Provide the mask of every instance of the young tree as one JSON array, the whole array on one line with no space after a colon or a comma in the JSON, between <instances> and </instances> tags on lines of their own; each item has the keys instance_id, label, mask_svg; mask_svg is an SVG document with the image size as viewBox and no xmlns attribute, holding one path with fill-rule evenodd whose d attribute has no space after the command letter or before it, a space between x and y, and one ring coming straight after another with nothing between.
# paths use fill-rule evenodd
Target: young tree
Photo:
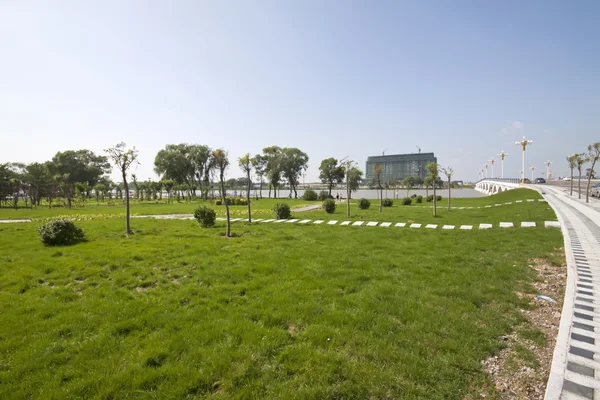
<instances>
[{"instance_id":1,"label":"young tree","mask_svg":"<svg viewBox=\"0 0 600 400\"><path fill-rule=\"evenodd\" d=\"M358 190L360 182L363 172L355 166L354 167L355 162L351 160L343 160L340 164L343 169L344 174L346 178L346 187L347 213L347 217L350 217L350 207L351 193Z\"/></svg>"},{"instance_id":2,"label":"young tree","mask_svg":"<svg viewBox=\"0 0 600 400\"><path fill-rule=\"evenodd\" d=\"M241 169L246 173L247 183L247 193L246 193L248 212L248 222L251 223L251 209L250 196L251 182L252 160L249 153L248 153L242 157L238 158L238 162Z\"/></svg>"},{"instance_id":3,"label":"young tree","mask_svg":"<svg viewBox=\"0 0 600 400\"><path fill-rule=\"evenodd\" d=\"M451 179L453 174L453 170L450 166L446 168L442 168L442 172L446 175L447 179L448 187L448 211L452 210L451 209Z\"/></svg>"},{"instance_id":4,"label":"young tree","mask_svg":"<svg viewBox=\"0 0 600 400\"><path fill-rule=\"evenodd\" d=\"M432 186L433 182L433 178L429 176L426 176L424 180L423 179L423 184L426 190L426 196L429 196L428 191L430 186Z\"/></svg>"},{"instance_id":5,"label":"young tree","mask_svg":"<svg viewBox=\"0 0 600 400\"><path fill-rule=\"evenodd\" d=\"M566 157L570 170L571 173L570 178L571 176L570 185L570 194L572 197L573 187L573 171L576 167L577 163L577 156L578 155L574 154Z\"/></svg>"},{"instance_id":6,"label":"young tree","mask_svg":"<svg viewBox=\"0 0 600 400\"><path fill-rule=\"evenodd\" d=\"M405 187L407 190L407 197L409 197L409 191L415 186L416 182L415 178L412 176L407 176L403 181L403 183Z\"/></svg>"},{"instance_id":7,"label":"young tree","mask_svg":"<svg viewBox=\"0 0 600 400\"><path fill-rule=\"evenodd\" d=\"M130 216L129 191L127 179L127 172L131 166L137 163L138 152L135 148L131 149L127 149L125 143L121 142L113 147L105 150L109 157L121 172L123 181L124 189L126 196L126 236L132 233L130 226Z\"/></svg>"},{"instance_id":8,"label":"young tree","mask_svg":"<svg viewBox=\"0 0 600 400\"><path fill-rule=\"evenodd\" d=\"M269 199L271 195L271 187L274 191L274 198L277 198L277 190L279 187L281 178L282 170L282 149L277 146L272 146L263 149L264 156L266 160L266 166L265 171L270 183L269 192Z\"/></svg>"},{"instance_id":9,"label":"young tree","mask_svg":"<svg viewBox=\"0 0 600 400\"><path fill-rule=\"evenodd\" d=\"M374 164L374 177L378 188L380 193L379 197L380 203L379 212L381 213L382 212L383 194L383 188L381 182L381 175L383 171L383 165Z\"/></svg>"},{"instance_id":10,"label":"young tree","mask_svg":"<svg viewBox=\"0 0 600 400\"><path fill-rule=\"evenodd\" d=\"M586 157L585 158L585 153L577 153L579 154L575 154L575 161L579 176L578 177L578 198L581 199L581 177L583 165L588 161Z\"/></svg>"},{"instance_id":11,"label":"young tree","mask_svg":"<svg viewBox=\"0 0 600 400\"><path fill-rule=\"evenodd\" d=\"M298 199L297 191L297 187L300 183L300 179L303 172L307 169L307 165L309 158L307 154L296 148L282 148L282 162L281 167L283 176L287 181L290 187L290 199L291 197L291 192L294 191L294 197Z\"/></svg>"},{"instance_id":12,"label":"young tree","mask_svg":"<svg viewBox=\"0 0 600 400\"><path fill-rule=\"evenodd\" d=\"M433 215L435 216L437 215L436 202L436 181L438 177L439 171L439 167L437 163L430 163L426 165L426 169L429 173L429 177L431 177L431 180L433 188Z\"/></svg>"},{"instance_id":13,"label":"young tree","mask_svg":"<svg viewBox=\"0 0 600 400\"><path fill-rule=\"evenodd\" d=\"M259 187L260 198L262 199L263 178L265 174L267 165L267 160L263 155L257 154L251 159L252 165L256 174L260 181L260 189Z\"/></svg>"},{"instance_id":14,"label":"young tree","mask_svg":"<svg viewBox=\"0 0 600 400\"><path fill-rule=\"evenodd\" d=\"M226 209L226 216L227 224L226 237L231 237L230 226L230 216L229 209L226 197L225 180L225 172L229 165L229 162L227 154L223 149L217 149L212 152L212 158L214 161L214 167L218 170L219 174L219 178L221 190L221 197Z\"/></svg>"},{"instance_id":15,"label":"young tree","mask_svg":"<svg viewBox=\"0 0 600 400\"><path fill-rule=\"evenodd\" d=\"M329 195L331 195L332 188L337 184L344 182L344 168L342 165L338 165L338 161L334 157L322 160L321 164L319 168L320 172L319 178L322 183L326 183L328 186Z\"/></svg>"},{"instance_id":16,"label":"young tree","mask_svg":"<svg viewBox=\"0 0 600 400\"><path fill-rule=\"evenodd\" d=\"M594 169L595 165L600 157L600 142L593 143L588 146L588 152L587 156L588 160L592 163L591 167L589 169L587 184L586 193L586 203L589 203L589 195L592 176L594 173Z\"/></svg>"}]
</instances>

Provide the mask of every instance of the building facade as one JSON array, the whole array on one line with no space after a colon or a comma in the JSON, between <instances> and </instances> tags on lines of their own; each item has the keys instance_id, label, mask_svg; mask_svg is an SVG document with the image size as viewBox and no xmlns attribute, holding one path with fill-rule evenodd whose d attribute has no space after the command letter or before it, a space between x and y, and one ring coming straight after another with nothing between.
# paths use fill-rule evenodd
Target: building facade
<instances>
[{"instance_id":1,"label":"building facade","mask_svg":"<svg viewBox=\"0 0 600 400\"><path fill-rule=\"evenodd\" d=\"M410 154L401 154L393 155L369 156L366 162L365 180L368 182L374 182L374 165L383 165L383 171L381 177L382 184L394 179L400 181L409 176L418 177L424 179L427 175L425 167L428 163L437 162L437 159L433 153L414 153Z\"/></svg>"}]
</instances>

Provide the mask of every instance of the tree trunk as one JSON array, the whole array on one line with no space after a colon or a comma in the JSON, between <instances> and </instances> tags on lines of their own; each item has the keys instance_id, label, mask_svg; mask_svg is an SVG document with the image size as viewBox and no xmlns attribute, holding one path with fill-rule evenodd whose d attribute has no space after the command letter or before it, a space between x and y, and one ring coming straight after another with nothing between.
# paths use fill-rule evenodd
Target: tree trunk
<instances>
[{"instance_id":1,"label":"tree trunk","mask_svg":"<svg viewBox=\"0 0 600 400\"><path fill-rule=\"evenodd\" d=\"M383 199L382 198L383 193L383 189L380 185L380 191L379 189L380 195L380 204L379 211L381 214L382 210L382 203Z\"/></svg>"},{"instance_id":2,"label":"tree trunk","mask_svg":"<svg viewBox=\"0 0 600 400\"><path fill-rule=\"evenodd\" d=\"M571 168L571 173L570 190L570 194L572 197L573 187L573 168Z\"/></svg>"},{"instance_id":3,"label":"tree trunk","mask_svg":"<svg viewBox=\"0 0 600 400\"><path fill-rule=\"evenodd\" d=\"M578 185L578 198L581 199L581 170L579 170Z\"/></svg>"},{"instance_id":4,"label":"tree trunk","mask_svg":"<svg viewBox=\"0 0 600 400\"><path fill-rule=\"evenodd\" d=\"M350 195L351 191L349 187L349 182L348 179L346 183L347 199L347 217L350 218Z\"/></svg>"},{"instance_id":5,"label":"tree trunk","mask_svg":"<svg viewBox=\"0 0 600 400\"><path fill-rule=\"evenodd\" d=\"M250 170L248 170L247 173L248 183L247 190L247 194L246 199L247 197L248 216L248 222L251 223L251 212L250 193L251 184L250 177Z\"/></svg>"},{"instance_id":6,"label":"tree trunk","mask_svg":"<svg viewBox=\"0 0 600 400\"><path fill-rule=\"evenodd\" d=\"M126 235L128 235L131 233L130 224L130 211L129 194L128 185L126 177L126 172L124 169L122 172L124 185L124 189L126 194L125 198L126 208Z\"/></svg>"},{"instance_id":7,"label":"tree trunk","mask_svg":"<svg viewBox=\"0 0 600 400\"><path fill-rule=\"evenodd\" d=\"M435 216L437 215L436 202L436 186L434 182L433 187L433 215Z\"/></svg>"},{"instance_id":8,"label":"tree trunk","mask_svg":"<svg viewBox=\"0 0 600 400\"><path fill-rule=\"evenodd\" d=\"M271 198L271 194L272 184L269 183L269 191L268 198Z\"/></svg>"},{"instance_id":9,"label":"tree trunk","mask_svg":"<svg viewBox=\"0 0 600 400\"><path fill-rule=\"evenodd\" d=\"M262 178L261 176L260 185L260 197L262 200L263 195L262 197L262 189L263 183Z\"/></svg>"},{"instance_id":10,"label":"tree trunk","mask_svg":"<svg viewBox=\"0 0 600 400\"><path fill-rule=\"evenodd\" d=\"M329 182L328 187L329 194L331 197L332 186L333 188L333 182Z\"/></svg>"},{"instance_id":11,"label":"tree trunk","mask_svg":"<svg viewBox=\"0 0 600 400\"><path fill-rule=\"evenodd\" d=\"M592 165L590 169L590 174L589 172L588 178L586 190L586 203L589 203L589 196L591 181L591 179L596 161L595 158L592 163Z\"/></svg>"},{"instance_id":12,"label":"tree trunk","mask_svg":"<svg viewBox=\"0 0 600 400\"><path fill-rule=\"evenodd\" d=\"M228 203L226 199L224 180L224 175L222 170L221 175L221 194L224 205L225 203L227 224L226 237L230 237L230 217Z\"/></svg>"},{"instance_id":13,"label":"tree trunk","mask_svg":"<svg viewBox=\"0 0 600 400\"><path fill-rule=\"evenodd\" d=\"M448 211L452 210L451 209L451 182L449 178L448 185Z\"/></svg>"}]
</instances>

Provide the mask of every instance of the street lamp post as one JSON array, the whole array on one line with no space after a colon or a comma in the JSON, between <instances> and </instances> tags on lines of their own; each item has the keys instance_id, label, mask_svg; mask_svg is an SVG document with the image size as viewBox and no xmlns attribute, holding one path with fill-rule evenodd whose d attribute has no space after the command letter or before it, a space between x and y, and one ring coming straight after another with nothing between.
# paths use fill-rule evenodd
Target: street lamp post
<instances>
[{"instance_id":1,"label":"street lamp post","mask_svg":"<svg viewBox=\"0 0 600 400\"><path fill-rule=\"evenodd\" d=\"M551 176L550 172L550 168L551 162L550 161L546 161L544 164L547 166L546 175L548 180L550 180L550 176Z\"/></svg>"},{"instance_id":2,"label":"street lamp post","mask_svg":"<svg viewBox=\"0 0 600 400\"><path fill-rule=\"evenodd\" d=\"M532 184L534 180L534 174L535 166L531 166L531 180Z\"/></svg>"},{"instance_id":3,"label":"street lamp post","mask_svg":"<svg viewBox=\"0 0 600 400\"><path fill-rule=\"evenodd\" d=\"M521 179L522 177L522 183L526 182L525 181L524 170L525 172L525 152L527 145L528 145L534 142L531 140L527 140L525 136L524 136L521 141L519 141L515 142L516 145L520 145L522 148L522 174Z\"/></svg>"},{"instance_id":4,"label":"street lamp post","mask_svg":"<svg viewBox=\"0 0 600 400\"><path fill-rule=\"evenodd\" d=\"M504 178L503 173L503 164L505 156L509 155L503 151L497 155L500 156L501 160L501 178Z\"/></svg>"},{"instance_id":5,"label":"street lamp post","mask_svg":"<svg viewBox=\"0 0 600 400\"><path fill-rule=\"evenodd\" d=\"M492 170L491 175L492 173L492 178L496 177L495 176L494 171L494 165L495 161L493 157L490 161Z\"/></svg>"},{"instance_id":6,"label":"street lamp post","mask_svg":"<svg viewBox=\"0 0 600 400\"><path fill-rule=\"evenodd\" d=\"M484 167L485 169L485 177L488 178L488 164L486 163Z\"/></svg>"}]
</instances>

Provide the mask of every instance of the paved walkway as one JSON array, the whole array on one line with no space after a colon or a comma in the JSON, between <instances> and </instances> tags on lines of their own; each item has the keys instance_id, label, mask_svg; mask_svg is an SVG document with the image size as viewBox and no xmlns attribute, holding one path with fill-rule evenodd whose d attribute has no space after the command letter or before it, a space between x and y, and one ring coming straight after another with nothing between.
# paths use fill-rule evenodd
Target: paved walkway
<instances>
[{"instance_id":1,"label":"paved walkway","mask_svg":"<svg viewBox=\"0 0 600 400\"><path fill-rule=\"evenodd\" d=\"M567 282L561 320L549 379L545 396L545 400L572 399L600 399L600 213L577 198L572 198L561 189L546 186L542 189L548 202L556 211L564 236L567 265Z\"/></svg>"}]
</instances>

